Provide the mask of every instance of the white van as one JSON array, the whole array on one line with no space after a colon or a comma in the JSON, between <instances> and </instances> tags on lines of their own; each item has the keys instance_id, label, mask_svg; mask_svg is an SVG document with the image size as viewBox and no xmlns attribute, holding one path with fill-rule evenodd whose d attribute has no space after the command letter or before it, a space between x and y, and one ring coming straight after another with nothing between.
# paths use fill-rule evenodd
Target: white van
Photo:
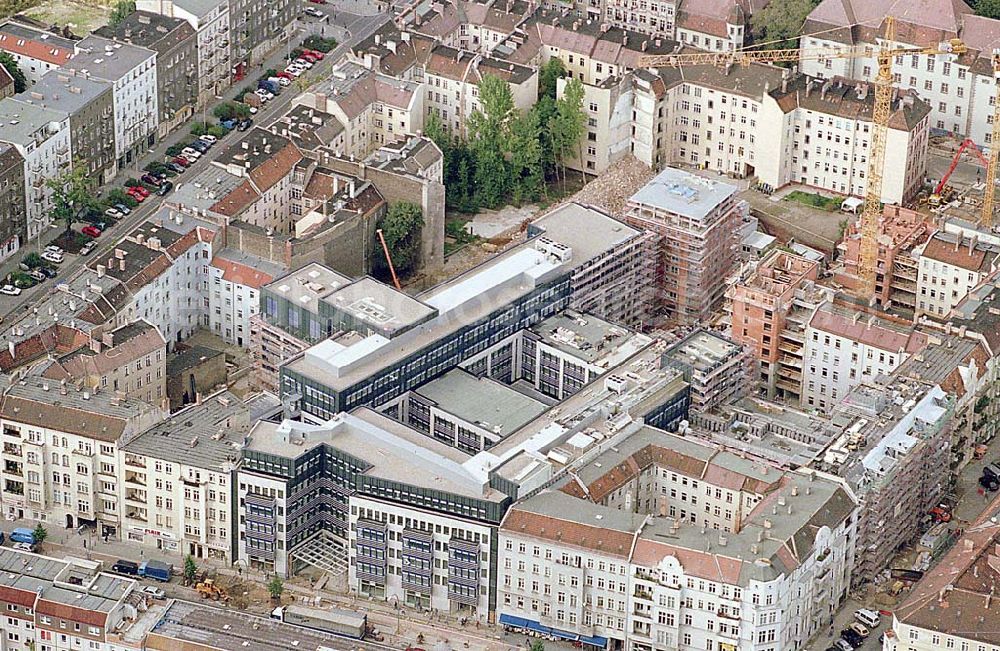
<instances>
[{"instance_id":1,"label":"white van","mask_svg":"<svg viewBox=\"0 0 1000 651\"><path fill-rule=\"evenodd\" d=\"M854 614L855 619L866 626L870 629L873 629L878 627L880 623L880 616L878 612L870 609L859 609Z\"/></svg>"}]
</instances>

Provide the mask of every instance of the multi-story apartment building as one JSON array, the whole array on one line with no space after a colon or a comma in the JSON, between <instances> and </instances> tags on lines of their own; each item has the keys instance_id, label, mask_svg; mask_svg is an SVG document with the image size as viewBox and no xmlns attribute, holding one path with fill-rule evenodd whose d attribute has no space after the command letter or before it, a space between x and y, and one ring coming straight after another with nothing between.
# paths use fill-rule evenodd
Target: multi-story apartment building
<instances>
[{"instance_id":1,"label":"multi-story apartment building","mask_svg":"<svg viewBox=\"0 0 1000 651\"><path fill-rule=\"evenodd\" d=\"M122 634L135 624L140 612L148 608L150 599L139 592L137 580L103 572L101 562L72 558L58 559L4 548L0 552L0 564L4 571L0 600L5 613L4 632L4 648L10 651L28 651L36 649L59 651L84 648L100 651L125 648L143 648L141 638L138 646L121 647Z\"/></svg>"},{"instance_id":2,"label":"multi-story apartment building","mask_svg":"<svg viewBox=\"0 0 1000 651\"><path fill-rule=\"evenodd\" d=\"M50 179L56 178L70 170L72 162L69 115L64 112L25 103L13 98L0 99L0 121L3 125L2 141L14 145L24 159L24 171L26 214L26 231L19 244L35 238L51 224L52 190L45 183ZM14 250L8 240L8 256Z\"/></svg>"},{"instance_id":3,"label":"multi-story apartment building","mask_svg":"<svg viewBox=\"0 0 1000 651\"><path fill-rule=\"evenodd\" d=\"M299 96L295 101L331 114L344 126L344 154L363 159L383 145L419 132L423 129L424 109L424 87L419 83L401 80L368 70L353 62L344 62L337 66L329 79L310 91Z\"/></svg>"},{"instance_id":4,"label":"multi-story apartment building","mask_svg":"<svg viewBox=\"0 0 1000 651\"><path fill-rule=\"evenodd\" d=\"M161 409L140 401L123 399L110 389L78 388L71 383L30 374L6 390L0 412L4 440L3 463L0 473L3 482L2 509L10 518L28 518L71 528L87 524L95 528L100 534L117 535L124 509L118 498L119 474L118 446L120 442L162 420L165 414Z\"/></svg>"},{"instance_id":5,"label":"multi-story apartment building","mask_svg":"<svg viewBox=\"0 0 1000 651\"><path fill-rule=\"evenodd\" d=\"M157 329L145 321L140 320L91 338L87 345L57 359L45 372L45 377L58 381L65 379L79 386L110 391L129 400L141 401L153 405L162 406L166 397L166 341Z\"/></svg>"},{"instance_id":6,"label":"multi-story apartment building","mask_svg":"<svg viewBox=\"0 0 1000 651\"><path fill-rule=\"evenodd\" d=\"M300 10L300 3L295 0L229 0L228 12L230 17L231 31L229 36L232 65L237 69L237 75L247 74L252 67L262 63L268 54L274 49L292 38L293 27Z\"/></svg>"},{"instance_id":7,"label":"multi-story apartment building","mask_svg":"<svg viewBox=\"0 0 1000 651\"><path fill-rule=\"evenodd\" d=\"M939 231L931 236L923 246L915 251L918 258L917 299L916 316L927 316L942 320L946 319L952 308L964 299L968 293L996 271L999 248L986 242L980 242L974 234L970 239L963 236Z\"/></svg>"},{"instance_id":8,"label":"multi-story apartment building","mask_svg":"<svg viewBox=\"0 0 1000 651\"><path fill-rule=\"evenodd\" d=\"M664 352L663 362L683 371L685 379L691 386L691 407L693 411L708 411L718 406L735 402L746 395L751 378L749 373L752 363L749 348L703 328L699 328L683 338Z\"/></svg>"},{"instance_id":9,"label":"multi-story apartment building","mask_svg":"<svg viewBox=\"0 0 1000 651\"><path fill-rule=\"evenodd\" d=\"M871 137L874 90L867 82L853 82L841 77L822 79L798 76L784 81L765 94L759 117L757 164L754 169L760 181L778 188L791 182L848 195L865 196L868 167L868 149ZM923 185L926 174L930 105L912 90L893 99L886 138L884 167L882 181L882 202L900 204L912 198Z\"/></svg>"},{"instance_id":10,"label":"multi-story apartment building","mask_svg":"<svg viewBox=\"0 0 1000 651\"><path fill-rule=\"evenodd\" d=\"M17 250L25 239L27 215L25 175L25 159L14 145L7 143L0 143L0 213L4 218L0 225L0 259L5 258Z\"/></svg>"},{"instance_id":11,"label":"multi-story apartment building","mask_svg":"<svg viewBox=\"0 0 1000 651\"><path fill-rule=\"evenodd\" d=\"M668 320L683 324L704 323L712 311L719 307L725 292L724 279L732 270L736 255L737 243L735 233L739 220L735 197L736 187L672 168L666 168L629 199L625 220L632 226L654 232L658 237L657 266L653 282L656 304Z\"/></svg>"},{"instance_id":12,"label":"multi-story apartment building","mask_svg":"<svg viewBox=\"0 0 1000 651\"><path fill-rule=\"evenodd\" d=\"M469 117L480 108L478 97L478 85L486 75L498 77L507 82L511 92L514 107L525 112L537 101L537 71L530 67L503 61L479 54L467 53L462 50L446 46L438 46L428 55L423 72L425 91L424 103L425 117L433 114L438 115L443 123L452 133L466 135Z\"/></svg>"},{"instance_id":13,"label":"multi-story apartment building","mask_svg":"<svg viewBox=\"0 0 1000 651\"><path fill-rule=\"evenodd\" d=\"M589 298L615 285L623 293L645 294L646 287L627 280L643 278L649 260L636 254L634 240L647 236L597 210L572 203L560 206L531 225L541 234L469 271L418 296L383 304L372 317L395 326L376 335L368 326L319 343L282 367L282 394L298 394L302 410L322 419L360 405L379 405L444 372L448 368L571 305L602 304ZM280 324L287 321L277 302L269 304L266 298L262 307L266 318ZM621 297L613 305L642 304L641 298ZM317 333L327 328L325 323L316 324ZM607 316L595 310L597 317ZM296 321L294 327L305 327Z\"/></svg>"},{"instance_id":14,"label":"multi-story apartment building","mask_svg":"<svg viewBox=\"0 0 1000 651\"><path fill-rule=\"evenodd\" d=\"M731 313L731 335L734 340L749 347L757 366L756 378L760 394L769 398L784 397L797 402L800 396L805 335L805 325L813 312L815 299L808 298L818 276L819 264L788 252L776 250L763 260L749 274L732 285L727 292Z\"/></svg>"},{"instance_id":15,"label":"multi-story apartment building","mask_svg":"<svg viewBox=\"0 0 1000 651\"><path fill-rule=\"evenodd\" d=\"M876 277L875 302L886 310L890 307L911 316L916 308L918 261L914 254L915 250L926 241L933 231L931 220L924 214L898 206L886 205L878 225L880 242ZM846 229L842 240L837 246L843 266L834 271L834 278L837 283L850 289L856 287L858 282L857 269L860 256L861 235L857 222L852 222Z\"/></svg>"},{"instance_id":16,"label":"multi-story apartment building","mask_svg":"<svg viewBox=\"0 0 1000 651\"><path fill-rule=\"evenodd\" d=\"M0 50L9 53L25 76L30 86L48 72L65 64L75 55L75 41L43 29L38 24L28 24L13 18L0 25Z\"/></svg>"},{"instance_id":17,"label":"multi-story apartment building","mask_svg":"<svg viewBox=\"0 0 1000 651\"><path fill-rule=\"evenodd\" d=\"M919 55L897 56L894 62L894 84L898 89L916 91L930 106L929 120L931 129L967 136L976 142L990 144L993 104L996 97L992 58L997 20L973 15L970 5L936 1L925 5L917 16L896 15L896 38L892 47L924 47L946 45L952 39L959 38L968 50L963 54ZM809 15L801 32L812 36L801 39L799 45L803 51L840 51L847 47L866 48L873 53L883 43L884 17L892 11L886 3L849 2L847 8L837 0L824 0ZM800 63L801 72L821 78L843 77L873 82L878 68L873 56L853 58L811 58Z\"/></svg>"},{"instance_id":18,"label":"multi-story apartment building","mask_svg":"<svg viewBox=\"0 0 1000 651\"><path fill-rule=\"evenodd\" d=\"M910 322L894 322L890 317L880 318L831 303L824 303L813 314L806 327L802 366L801 406L825 411L830 410L856 386L883 374L888 375L912 356L923 350L928 345L928 336L916 330Z\"/></svg>"},{"instance_id":19,"label":"multi-story apartment building","mask_svg":"<svg viewBox=\"0 0 1000 651\"><path fill-rule=\"evenodd\" d=\"M214 255L208 271L211 278L210 290L209 321L211 330L229 342L243 348L249 347L251 329L250 320L259 312L261 288L280 274L281 268L271 262L231 249L223 249Z\"/></svg>"},{"instance_id":20,"label":"multi-story apartment building","mask_svg":"<svg viewBox=\"0 0 1000 651\"><path fill-rule=\"evenodd\" d=\"M498 566L498 621L515 630L581 640L598 648L646 651L654 648L733 649L767 643L771 649L797 649L827 623L847 594L856 550L857 504L849 488L839 480L810 471L783 472L647 426L616 440L615 445L574 470L575 477L515 504L501 524ZM784 545L821 526L824 534L796 548L795 559L785 558Z\"/></svg>"},{"instance_id":21,"label":"multi-story apartment building","mask_svg":"<svg viewBox=\"0 0 1000 651\"><path fill-rule=\"evenodd\" d=\"M137 0L137 7L139 11L159 14L171 18L179 18L187 21L196 32L197 90L198 94L196 108L201 109L216 101L215 96L220 95L229 87L234 74L230 41L230 6L228 0Z\"/></svg>"},{"instance_id":22,"label":"multi-story apartment building","mask_svg":"<svg viewBox=\"0 0 1000 651\"><path fill-rule=\"evenodd\" d=\"M302 154L289 139L269 132L261 128L254 128L214 159L213 164L231 175L244 180L229 193L219 196L211 211L230 220L238 220L272 233L295 233L291 211L291 198L292 178L295 167L302 159Z\"/></svg>"},{"instance_id":23,"label":"multi-story apartment building","mask_svg":"<svg viewBox=\"0 0 1000 651\"><path fill-rule=\"evenodd\" d=\"M995 598L994 586L1000 578L1000 526L995 522L999 504L993 499L978 519L967 528L955 544L937 562L949 571L929 572L915 584L901 604L895 608L883 648L887 651L935 651L939 649L995 649L1000 643L1000 637L986 624L1000 615L1000 606Z\"/></svg>"},{"instance_id":24,"label":"multi-story apartment building","mask_svg":"<svg viewBox=\"0 0 1000 651\"><path fill-rule=\"evenodd\" d=\"M117 173L116 158L116 134L112 84L82 77L72 76L60 69L46 74L34 84L29 91L18 96L20 100L33 105L42 106L68 114L70 143L73 156L73 164L85 166L88 178L97 186L110 182Z\"/></svg>"},{"instance_id":25,"label":"multi-story apartment building","mask_svg":"<svg viewBox=\"0 0 1000 651\"><path fill-rule=\"evenodd\" d=\"M154 426L123 444L120 450L119 479L123 523L122 538L179 557L183 555L232 562L235 542L235 472L239 458L239 449L251 425L251 407L231 393L222 391L173 414L170 419Z\"/></svg>"},{"instance_id":26,"label":"multi-story apartment building","mask_svg":"<svg viewBox=\"0 0 1000 651\"><path fill-rule=\"evenodd\" d=\"M157 137L162 139L168 133L188 120L193 115L199 94L199 54L195 27L181 17L172 17L147 11L135 11L113 27L105 26L93 32L98 36L119 42L142 47L156 52L156 69L158 116L159 124Z\"/></svg>"},{"instance_id":27,"label":"multi-story apartment building","mask_svg":"<svg viewBox=\"0 0 1000 651\"><path fill-rule=\"evenodd\" d=\"M94 35L76 43L76 54L71 61L63 65L61 69L73 75L106 82L113 85L113 94L116 158L119 171L133 163L135 159L155 144L159 119L156 52L145 48L112 41Z\"/></svg>"}]
</instances>

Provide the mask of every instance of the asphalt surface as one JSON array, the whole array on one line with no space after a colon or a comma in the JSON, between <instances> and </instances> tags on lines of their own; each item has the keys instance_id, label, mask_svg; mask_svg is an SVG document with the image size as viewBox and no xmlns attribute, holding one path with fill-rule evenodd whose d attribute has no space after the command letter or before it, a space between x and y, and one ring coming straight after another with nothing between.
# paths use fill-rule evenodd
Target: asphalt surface
<instances>
[{"instance_id":1,"label":"asphalt surface","mask_svg":"<svg viewBox=\"0 0 1000 651\"><path fill-rule=\"evenodd\" d=\"M56 292L56 285L72 277L92 258L104 257L120 238L155 213L163 202L163 198L153 194L99 238L97 247L86 257L66 253L64 262L57 267L60 276L23 291L19 296L0 295L0 320L9 320L16 317L48 292ZM336 64L357 43L366 38L390 18L387 14L361 15L340 10L338 5L307 4L327 13L327 19L314 19L301 14L296 35L292 40L296 43L309 34L320 33L326 27L326 34L338 38L339 45L306 73L306 78L313 84L324 79ZM193 141L186 124L168 135L132 167L121 170L114 184L120 187L125 179L139 175L143 166L151 162L165 160L166 151L171 145ZM241 89L253 83L266 68L283 68L287 52L293 47L290 43L278 48L263 64L248 72L245 79L233 84L219 99L219 103L232 100ZM262 107L254 117L254 125L267 126L286 111L298 93L291 85ZM56 223L55 228L47 229L39 242L32 240L0 266L0 278L14 271L22 258L29 252L42 249L60 234L65 226ZM175 185L205 169L238 136L230 135L218 143L183 173L172 180ZM363 10L366 5L362 0L346 0L345 5L353 11ZM193 116L192 121L212 120L211 109Z\"/></svg>"}]
</instances>

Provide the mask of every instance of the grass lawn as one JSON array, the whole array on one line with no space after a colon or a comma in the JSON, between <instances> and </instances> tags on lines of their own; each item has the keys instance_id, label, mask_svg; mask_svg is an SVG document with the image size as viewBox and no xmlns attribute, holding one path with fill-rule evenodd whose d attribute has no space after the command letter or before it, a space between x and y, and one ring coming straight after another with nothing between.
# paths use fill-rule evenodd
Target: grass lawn
<instances>
[{"instance_id":1,"label":"grass lawn","mask_svg":"<svg viewBox=\"0 0 1000 651\"><path fill-rule=\"evenodd\" d=\"M110 3L106 4L98 1L92 2L78 2L70 0L62 0L58 2L51 0L47 0L34 7L23 12L30 17L45 23L62 25L69 25L74 34L80 36L85 36L93 30L106 25L111 12Z\"/></svg>"},{"instance_id":2,"label":"grass lawn","mask_svg":"<svg viewBox=\"0 0 1000 651\"><path fill-rule=\"evenodd\" d=\"M813 193L805 192L796 190L791 192L784 197L785 200L794 201L816 208L830 212L839 210L843 202L843 198L832 198Z\"/></svg>"}]
</instances>

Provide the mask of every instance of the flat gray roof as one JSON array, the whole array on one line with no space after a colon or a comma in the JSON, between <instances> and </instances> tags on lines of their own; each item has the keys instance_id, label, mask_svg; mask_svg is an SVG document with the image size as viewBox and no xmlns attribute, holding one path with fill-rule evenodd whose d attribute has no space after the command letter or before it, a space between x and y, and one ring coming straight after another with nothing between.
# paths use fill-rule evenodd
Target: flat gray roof
<instances>
[{"instance_id":1,"label":"flat gray roof","mask_svg":"<svg viewBox=\"0 0 1000 651\"><path fill-rule=\"evenodd\" d=\"M395 332L425 321L437 314L435 309L406 294L370 277L365 277L335 290L323 297L322 301L351 316L382 331Z\"/></svg>"},{"instance_id":2,"label":"flat gray roof","mask_svg":"<svg viewBox=\"0 0 1000 651\"><path fill-rule=\"evenodd\" d=\"M319 263L310 263L264 286L267 291L315 314L318 313L318 301L332 292L350 283L351 279Z\"/></svg>"},{"instance_id":3,"label":"flat gray roof","mask_svg":"<svg viewBox=\"0 0 1000 651\"><path fill-rule=\"evenodd\" d=\"M74 76L60 70L52 70L24 92L18 95L18 99L36 106L44 105L48 108L59 111L64 111L72 115L95 100L105 93L111 94L112 86L110 82L89 79Z\"/></svg>"},{"instance_id":4,"label":"flat gray roof","mask_svg":"<svg viewBox=\"0 0 1000 651\"><path fill-rule=\"evenodd\" d=\"M531 223L532 228L544 231L545 237L570 247L574 250L569 265L576 267L617 245L641 234L640 231L610 216L596 208L571 202L558 207Z\"/></svg>"},{"instance_id":5,"label":"flat gray roof","mask_svg":"<svg viewBox=\"0 0 1000 651\"><path fill-rule=\"evenodd\" d=\"M442 410L468 422L478 425L501 436L515 431L548 409L546 405L488 377L479 378L460 368L456 368L416 389L415 393L434 402Z\"/></svg>"},{"instance_id":6,"label":"flat gray roof","mask_svg":"<svg viewBox=\"0 0 1000 651\"><path fill-rule=\"evenodd\" d=\"M651 206L676 214L703 220L715 208L737 192L737 188L732 185L703 177L678 169L667 167L631 197L630 202Z\"/></svg>"},{"instance_id":7,"label":"flat gray roof","mask_svg":"<svg viewBox=\"0 0 1000 651\"><path fill-rule=\"evenodd\" d=\"M729 339L707 330L700 329L693 332L672 346L665 353L665 357L691 367L700 372L707 372L711 370L734 354L740 351L741 347Z\"/></svg>"},{"instance_id":8,"label":"flat gray roof","mask_svg":"<svg viewBox=\"0 0 1000 651\"><path fill-rule=\"evenodd\" d=\"M144 62L155 57L156 53L149 49L117 42L92 35L77 43L77 55L63 66L76 74L81 74L85 71L91 77L113 82L123 78Z\"/></svg>"},{"instance_id":9,"label":"flat gray roof","mask_svg":"<svg viewBox=\"0 0 1000 651\"><path fill-rule=\"evenodd\" d=\"M172 414L169 419L144 432L122 447L125 452L217 472L226 470L237 463L245 436L250 428L247 405L230 391L223 391L208 398L199 404L188 407Z\"/></svg>"},{"instance_id":10,"label":"flat gray roof","mask_svg":"<svg viewBox=\"0 0 1000 651\"><path fill-rule=\"evenodd\" d=\"M174 192L167 196L167 204L198 211L207 211L225 196L231 192L242 183L245 179L235 176L216 166L210 165L194 176L181 177L176 184Z\"/></svg>"},{"instance_id":11,"label":"flat gray roof","mask_svg":"<svg viewBox=\"0 0 1000 651\"><path fill-rule=\"evenodd\" d=\"M33 105L12 97L0 100L0 139L16 144L25 146L35 143L35 133L49 125L60 123L68 119L68 114L64 111ZM46 130L47 137L55 134L59 128Z\"/></svg>"},{"instance_id":12,"label":"flat gray roof","mask_svg":"<svg viewBox=\"0 0 1000 651\"><path fill-rule=\"evenodd\" d=\"M581 359L592 363L609 354L635 334L627 328L615 325L589 314L581 314L571 310L565 310L532 326L528 329L541 337L541 341L557 349Z\"/></svg>"}]
</instances>

